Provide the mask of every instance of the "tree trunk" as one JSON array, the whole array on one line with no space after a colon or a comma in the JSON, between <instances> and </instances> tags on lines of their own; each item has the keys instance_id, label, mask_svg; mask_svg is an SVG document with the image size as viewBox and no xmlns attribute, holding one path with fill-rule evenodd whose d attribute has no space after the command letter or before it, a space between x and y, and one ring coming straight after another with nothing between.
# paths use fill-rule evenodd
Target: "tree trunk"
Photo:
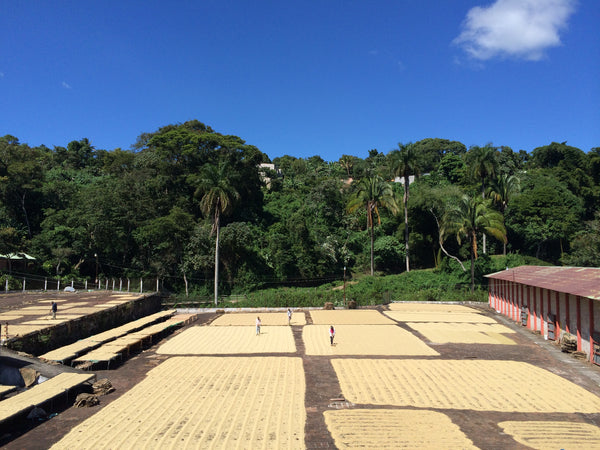
<instances>
[{"instance_id":1,"label":"tree trunk","mask_svg":"<svg viewBox=\"0 0 600 450\"><path fill-rule=\"evenodd\" d=\"M447 252L443 245L443 240L440 229L440 224L438 219L436 215L434 214L433 209L430 208L429 210L434 217L435 220L437 225L438 231L440 249L442 250L445 255L457 261L460 265L464 273L466 270L463 264L458 257L456 257L452 255Z\"/></svg>"},{"instance_id":2,"label":"tree trunk","mask_svg":"<svg viewBox=\"0 0 600 450\"><path fill-rule=\"evenodd\" d=\"M214 298L215 306L219 305L218 304L218 293L219 271L219 248L220 226L220 221L219 214L217 211L215 218L216 231L215 254L215 259L214 282Z\"/></svg>"},{"instance_id":3,"label":"tree trunk","mask_svg":"<svg viewBox=\"0 0 600 450\"><path fill-rule=\"evenodd\" d=\"M409 240L408 219L408 212L406 202L405 205L404 209L405 215L405 236L406 264L406 271L408 272L410 271L409 258Z\"/></svg>"},{"instance_id":4,"label":"tree trunk","mask_svg":"<svg viewBox=\"0 0 600 450\"><path fill-rule=\"evenodd\" d=\"M409 177L405 175L404 180L404 205L405 227L405 235L406 267L406 271L408 272L410 271L409 258L409 240L408 217L408 209L409 187Z\"/></svg>"},{"instance_id":5,"label":"tree trunk","mask_svg":"<svg viewBox=\"0 0 600 450\"><path fill-rule=\"evenodd\" d=\"M474 293L474 285L475 267L474 265L477 258L477 235L475 230L473 230L469 237L470 248L471 268L471 292Z\"/></svg>"},{"instance_id":6,"label":"tree trunk","mask_svg":"<svg viewBox=\"0 0 600 450\"><path fill-rule=\"evenodd\" d=\"M504 222L505 220L505 213L507 205L504 201L501 206L501 210L503 218ZM507 242L507 236L505 236L505 240L503 242L503 256L506 256Z\"/></svg>"},{"instance_id":7,"label":"tree trunk","mask_svg":"<svg viewBox=\"0 0 600 450\"><path fill-rule=\"evenodd\" d=\"M373 221L371 221L370 232L370 236L371 246L370 250L371 250L370 254L371 270L371 276L375 275L374 274L374 225Z\"/></svg>"},{"instance_id":8,"label":"tree trunk","mask_svg":"<svg viewBox=\"0 0 600 450\"><path fill-rule=\"evenodd\" d=\"M562 238L559 239L560 247L560 249L561 259L564 255L564 250L562 240Z\"/></svg>"},{"instance_id":9,"label":"tree trunk","mask_svg":"<svg viewBox=\"0 0 600 450\"><path fill-rule=\"evenodd\" d=\"M85 260L84 258L80 258L80 260L74 265L73 270L78 270L81 265L82 264L86 261Z\"/></svg>"},{"instance_id":10,"label":"tree trunk","mask_svg":"<svg viewBox=\"0 0 600 450\"><path fill-rule=\"evenodd\" d=\"M487 250L486 245L486 235L484 231L482 231L483 239L483 254L486 254ZM482 182L482 199L485 200L485 185L483 181Z\"/></svg>"},{"instance_id":11,"label":"tree trunk","mask_svg":"<svg viewBox=\"0 0 600 450\"><path fill-rule=\"evenodd\" d=\"M183 276L185 287L185 291L186 299L189 295L188 284L188 282L185 271L184 273L183 271Z\"/></svg>"},{"instance_id":12,"label":"tree trunk","mask_svg":"<svg viewBox=\"0 0 600 450\"><path fill-rule=\"evenodd\" d=\"M26 193L21 194L21 206L24 216L26 224L28 235L30 239L32 238L32 234L29 220L27 212L25 205L25 201Z\"/></svg>"},{"instance_id":13,"label":"tree trunk","mask_svg":"<svg viewBox=\"0 0 600 450\"><path fill-rule=\"evenodd\" d=\"M475 270L474 266L475 260L475 255L473 245L471 245L470 255L471 261L471 293L475 292L474 291L474 282Z\"/></svg>"}]
</instances>

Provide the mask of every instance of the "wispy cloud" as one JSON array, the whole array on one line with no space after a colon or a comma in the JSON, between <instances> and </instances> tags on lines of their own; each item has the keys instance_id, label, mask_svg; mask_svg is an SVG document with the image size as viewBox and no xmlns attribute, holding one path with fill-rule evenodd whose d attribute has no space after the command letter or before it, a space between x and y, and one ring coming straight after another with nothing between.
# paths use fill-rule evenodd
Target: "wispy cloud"
<instances>
[{"instance_id":1,"label":"wispy cloud","mask_svg":"<svg viewBox=\"0 0 600 450\"><path fill-rule=\"evenodd\" d=\"M72 88L69 84L64 81L62 83L62 87L66 89L70 89Z\"/></svg>"},{"instance_id":2,"label":"wispy cloud","mask_svg":"<svg viewBox=\"0 0 600 450\"><path fill-rule=\"evenodd\" d=\"M575 9L576 0L497 0L488 7L475 7L469 10L462 27L462 32L453 42L461 47L472 57L479 60L486 60L496 57L513 57L529 60L540 60L548 48L557 46L561 44L559 32L566 27L568 19Z\"/></svg>"}]
</instances>

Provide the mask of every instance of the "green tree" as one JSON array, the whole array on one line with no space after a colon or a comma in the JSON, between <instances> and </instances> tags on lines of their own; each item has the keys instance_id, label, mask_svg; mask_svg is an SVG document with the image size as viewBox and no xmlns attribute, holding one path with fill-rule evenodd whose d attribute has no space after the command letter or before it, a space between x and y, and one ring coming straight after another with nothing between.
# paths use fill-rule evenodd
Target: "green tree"
<instances>
[{"instance_id":1,"label":"green tree","mask_svg":"<svg viewBox=\"0 0 600 450\"><path fill-rule=\"evenodd\" d=\"M73 251L70 257L73 269L78 271L81 266L84 273L93 274L95 270L95 253L107 263L104 267L113 275L122 275L122 270L118 267L136 267L147 270L152 260L146 258L147 254L138 247L134 238L136 227L145 225L156 216L149 194L143 192L144 183L133 174L127 173L120 178L109 176L86 177L57 181L62 175L53 169L52 174L54 179L48 186L48 198L57 197L53 202L54 207L45 209L40 231L32 240L32 245L39 256L52 257L52 248L71 248ZM72 168L61 174L71 173Z\"/></svg>"},{"instance_id":2,"label":"green tree","mask_svg":"<svg viewBox=\"0 0 600 450\"><path fill-rule=\"evenodd\" d=\"M370 230L370 235L371 249L370 253L371 267L371 275L374 275L374 234L375 216L379 224L381 222L379 208L388 208L393 214L397 214L399 208L393 191L391 185L383 180L380 176L371 176L373 177L364 178L354 183L356 190L351 196L346 210L351 213L361 208L365 208L367 215L367 226Z\"/></svg>"},{"instance_id":3,"label":"green tree","mask_svg":"<svg viewBox=\"0 0 600 450\"><path fill-rule=\"evenodd\" d=\"M480 180L481 184L481 195L482 199L485 199L486 187L486 182L495 176L497 171L497 150L489 144L484 147L474 146L470 148L466 155L469 172L473 178ZM486 240L486 236L484 232L483 237L483 253L487 253Z\"/></svg>"},{"instance_id":4,"label":"green tree","mask_svg":"<svg viewBox=\"0 0 600 450\"><path fill-rule=\"evenodd\" d=\"M414 143L416 150L420 157L422 162L422 170L427 173L432 171L437 170L439 164L444 156L451 155L460 156L467 152L466 146L460 142L437 138L427 138Z\"/></svg>"},{"instance_id":5,"label":"green tree","mask_svg":"<svg viewBox=\"0 0 600 450\"><path fill-rule=\"evenodd\" d=\"M401 270L401 260L404 255L403 254L405 250L403 245L396 237L384 235L377 238L374 245L375 255L374 257L375 261L375 266L380 270L384 272L391 273Z\"/></svg>"},{"instance_id":6,"label":"green tree","mask_svg":"<svg viewBox=\"0 0 600 450\"><path fill-rule=\"evenodd\" d=\"M43 147L32 148L25 144L21 144L15 136L7 135L0 139L0 199L13 219L20 224L24 225L28 238L32 239L34 232L38 231L42 213L41 209L42 201L41 192L44 180L44 169L50 158L47 148Z\"/></svg>"},{"instance_id":7,"label":"green tree","mask_svg":"<svg viewBox=\"0 0 600 450\"><path fill-rule=\"evenodd\" d=\"M185 245L195 225L192 215L175 206L170 211L169 215L150 219L134 230L134 237L145 262L146 267L151 268L160 277L175 275L178 268L182 268Z\"/></svg>"},{"instance_id":8,"label":"green tree","mask_svg":"<svg viewBox=\"0 0 600 450\"><path fill-rule=\"evenodd\" d=\"M0 228L0 254L6 254L17 253L21 249L22 241L22 235L14 227L3 224ZM11 258L7 258L8 268L9 273L13 272L12 271L12 262Z\"/></svg>"},{"instance_id":9,"label":"green tree","mask_svg":"<svg viewBox=\"0 0 600 450\"><path fill-rule=\"evenodd\" d=\"M596 147L591 149L589 153L587 154L588 158L588 165L590 174L596 186L600 186L600 147Z\"/></svg>"},{"instance_id":10,"label":"green tree","mask_svg":"<svg viewBox=\"0 0 600 450\"><path fill-rule=\"evenodd\" d=\"M64 168L68 168L77 170L89 168L95 164L95 150L87 138L84 138L79 141L72 141L68 144L66 149L63 147L55 147L54 152L55 160L58 165Z\"/></svg>"},{"instance_id":11,"label":"green tree","mask_svg":"<svg viewBox=\"0 0 600 450\"><path fill-rule=\"evenodd\" d=\"M196 293L203 295L210 296L210 291L205 280L210 280L211 272L214 277L214 245L211 233L212 225L207 222L201 222L196 225L192 231L189 240L186 244L182 269L184 276L186 295L189 295L187 275L192 275L192 278L199 279L204 283L195 289Z\"/></svg>"},{"instance_id":12,"label":"green tree","mask_svg":"<svg viewBox=\"0 0 600 450\"><path fill-rule=\"evenodd\" d=\"M566 265L585 267L600 267L600 211L597 211L593 220L586 222L584 230L576 234L571 243L571 252L565 255L561 258L561 262Z\"/></svg>"},{"instance_id":13,"label":"green tree","mask_svg":"<svg viewBox=\"0 0 600 450\"><path fill-rule=\"evenodd\" d=\"M454 184L462 184L464 181L466 173L466 166L464 160L459 156L452 153L447 153L441 160L437 169L437 175L446 180Z\"/></svg>"},{"instance_id":14,"label":"green tree","mask_svg":"<svg viewBox=\"0 0 600 450\"><path fill-rule=\"evenodd\" d=\"M435 224L434 231L431 232L435 268L439 267L442 252L448 257L458 262L464 272L466 270L460 259L452 254L447 249L444 240L447 236L443 236L442 227L442 222L445 212L447 206L458 202L464 194L458 186L450 184L446 181L432 183L426 178L427 183L420 183L416 185L413 203L414 207L421 210L421 222L419 229L421 230L428 226L432 228L431 216L433 216ZM454 253L459 249L451 249Z\"/></svg>"},{"instance_id":15,"label":"green tree","mask_svg":"<svg viewBox=\"0 0 600 450\"><path fill-rule=\"evenodd\" d=\"M569 191L565 184L553 176L550 171L537 169L529 171L521 177L521 193L511 201L507 208L506 215L506 224L513 242L526 253L557 262L562 255L564 244L569 242L574 234L581 229L582 220L584 215L583 201Z\"/></svg>"},{"instance_id":16,"label":"green tree","mask_svg":"<svg viewBox=\"0 0 600 450\"><path fill-rule=\"evenodd\" d=\"M524 168L526 152L515 153L509 146L502 146L498 149L497 156L497 176L504 175L510 175L522 170Z\"/></svg>"},{"instance_id":17,"label":"green tree","mask_svg":"<svg viewBox=\"0 0 600 450\"><path fill-rule=\"evenodd\" d=\"M347 177L350 178L355 164L358 158L354 156L350 155L342 155L342 156L339 160L339 164L345 169Z\"/></svg>"},{"instance_id":18,"label":"green tree","mask_svg":"<svg viewBox=\"0 0 600 450\"><path fill-rule=\"evenodd\" d=\"M230 213L235 203L240 197L240 195L234 186L229 167L227 163L222 163L216 166L209 163L202 169L195 196L200 197L200 207L205 217L210 217L212 225L212 234L215 234L215 257L214 280L214 297L215 305L218 304L219 260L219 240L221 221L221 217Z\"/></svg>"},{"instance_id":19,"label":"green tree","mask_svg":"<svg viewBox=\"0 0 600 450\"><path fill-rule=\"evenodd\" d=\"M421 175L421 162L415 145L411 143L407 144L398 143L399 150L395 150L388 155L394 176L403 178L403 186L404 192L403 196L405 245L406 271L410 272L409 226L408 223L408 205L410 189L410 175L417 177Z\"/></svg>"},{"instance_id":20,"label":"green tree","mask_svg":"<svg viewBox=\"0 0 600 450\"><path fill-rule=\"evenodd\" d=\"M64 248L58 247L56 248L52 248L52 254L55 259L54 259L56 274L58 276L62 274L61 266L64 262L68 262L70 256L74 253L73 249L69 248Z\"/></svg>"},{"instance_id":21,"label":"green tree","mask_svg":"<svg viewBox=\"0 0 600 450\"><path fill-rule=\"evenodd\" d=\"M247 144L240 137L220 134L198 121L194 120L181 124L162 127L155 133L142 135L137 145L141 150L136 154L135 165L144 173L145 183L150 184L155 192L154 200L158 215L166 215L171 208L176 205L196 215L202 213L197 209L198 203L194 202L194 194L197 188L197 178L204 165L209 164L217 165L223 162L228 164L231 174L237 178L236 188L242 200L233 220L246 221L255 221L262 206L262 184L257 166L268 158L255 147Z\"/></svg>"},{"instance_id":22,"label":"green tree","mask_svg":"<svg viewBox=\"0 0 600 450\"><path fill-rule=\"evenodd\" d=\"M520 192L520 179L515 175L502 174L491 182L489 194L494 204L497 205L504 217L508 204L512 198ZM506 256L506 245L507 241L505 240L503 244L503 255Z\"/></svg>"},{"instance_id":23,"label":"green tree","mask_svg":"<svg viewBox=\"0 0 600 450\"><path fill-rule=\"evenodd\" d=\"M123 174L134 169L135 153L131 151L125 151L119 148L109 152L101 150L96 152L98 155L98 159L104 173L109 174L113 174L119 176L123 175Z\"/></svg>"},{"instance_id":24,"label":"green tree","mask_svg":"<svg viewBox=\"0 0 600 450\"><path fill-rule=\"evenodd\" d=\"M455 235L460 245L462 238L466 238L469 245L471 268L471 292L474 292L475 268L475 261L478 256L477 234L481 232L489 234L502 241L506 240L506 230L503 222L503 218L502 214L491 208L490 201L464 195L458 202L448 207L445 212L442 228L442 235L445 236Z\"/></svg>"},{"instance_id":25,"label":"green tree","mask_svg":"<svg viewBox=\"0 0 600 450\"><path fill-rule=\"evenodd\" d=\"M245 222L233 222L221 228L220 249L223 277L230 287L230 292L242 292L256 289L261 286L263 279L268 278L271 273L259 251L259 246L263 239L261 227Z\"/></svg>"},{"instance_id":26,"label":"green tree","mask_svg":"<svg viewBox=\"0 0 600 450\"><path fill-rule=\"evenodd\" d=\"M551 144L535 148L532 153L531 162L532 167L539 168L550 168L561 167L568 171L571 170L584 167L585 163L586 155L583 151L578 148L567 145L566 142L560 143L552 142Z\"/></svg>"},{"instance_id":27,"label":"green tree","mask_svg":"<svg viewBox=\"0 0 600 450\"><path fill-rule=\"evenodd\" d=\"M364 159L364 164L358 164L358 168L361 178L366 177L371 177L377 175L385 177L389 177L389 172L387 164L387 160L386 155L382 152L380 152L376 149L372 149L368 151L368 157Z\"/></svg>"},{"instance_id":28,"label":"green tree","mask_svg":"<svg viewBox=\"0 0 600 450\"><path fill-rule=\"evenodd\" d=\"M531 166L535 168L545 169L545 173L549 174L558 180L563 184L576 196L583 199L585 208L584 219L591 220L600 200L600 190L594 180L593 169L589 162L593 156L593 151L586 155L583 151L575 147L566 145L566 142L560 143L553 142L549 145L536 148L532 151Z\"/></svg>"}]
</instances>

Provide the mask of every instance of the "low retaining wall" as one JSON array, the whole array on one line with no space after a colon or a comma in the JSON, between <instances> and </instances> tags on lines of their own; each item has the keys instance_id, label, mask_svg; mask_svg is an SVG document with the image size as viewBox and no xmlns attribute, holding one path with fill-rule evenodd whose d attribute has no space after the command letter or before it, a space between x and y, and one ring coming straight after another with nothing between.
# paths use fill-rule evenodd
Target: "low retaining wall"
<instances>
[{"instance_id":1,"label":"low retaining wall","mask_svg":"<svg viewBox=\"0 0 600 450\"><path fill-rule=\"evenodd\" d=\"M23 352L37 356L48 352L59 347L70 344L76 341L121 325L144 316L157 312L161 309L161 297L157 294L142 295L134 300L75 319L8 340L5 345L10 349Z\"/></svg>"}]
</instances>

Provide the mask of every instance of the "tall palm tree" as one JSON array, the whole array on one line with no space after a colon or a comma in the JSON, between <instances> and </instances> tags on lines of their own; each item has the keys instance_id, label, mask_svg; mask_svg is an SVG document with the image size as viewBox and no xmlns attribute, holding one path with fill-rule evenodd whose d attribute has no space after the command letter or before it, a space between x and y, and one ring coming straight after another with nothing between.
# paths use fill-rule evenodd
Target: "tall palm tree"
<instances>
[{"instance_id":1,"label":"tall palm tree","mask_svg":"<svg viewBox=\"0 0 600 450\"><path fill-rule=\"evenodd\" d=\"M340 165L345 169L346 169L347 174L347 178L351 178L350 171L353 167L356 157L349 155L342 155L342 156L339 160Z\"/></svg>"},{"instance_id":2,"label":"tall palm tree","mask_svg":"<svg viewBox=\"0 0 600 450\"><path fill-rule=\"evenodd\" d=\"M215 247L214 292L214 300L216 306L218 301L219 263L219 252L220 220L222 215L226 215L230 212L235 203L241 197L233 185L231 177L229 175L231 171L228 165L221 162L218 166L208 164L203 167L195 194L196 197L200 197L199 205L203 214L207 217L211 217L212 227L211 234L216 234Z\"/></svg>"},{"instance_id":3,"label":"tall palm tree","mask_svg":"<svg viewBox=\"0 0 600 450\"><path fill-rule=\"evenodd\" d=\"M379 176L371 176L360 180L354 183L356 190L351 196L346 210L351 213L360 208L365 208L367 213L367 225L370 229L371 259L371 275L374 275L374 220L375 216L379 225L381 222L379 212L379 208L386 208L396 215L398 211L398 205L394 193L390 184L386 182Z\"/></svg>"},{"instance_id":4,"label":"tall palm tree","mask_svg":"<svg viewBox=\"0 0 600 450\"><path fill-rule=\"evenodd\" d=\"M461 238L465 237L468 241L470 250L471 272L471 292L474 292L474 263L478 256L477 235L480 232L489 234L504 242L506 239L506 230L503 221L503 217L501 213L491 208L490 201L476 197L470 197L465 195L455 204L451 205L446 209L443 220L442 233L445 237L455 233L459 246L461 243Z\"/></svg>"},{"instance_id":5,"label":"tall palm tree","mask_svg":"<svg viewBox=\"0 0 600 450\"><path fill-rule=\"evenodd\" d=\"M410 176L413 175L418 177L421 173L421 162L415 146L413 143L406 144L398 143L399 150L392 151L389 155L390 164L394 177L403 177L404 192L403 201L405 228L404 232L405 236L406 260L406 271L410 272L409 253L409 238L408 215L409 186L410 182Z\"/></svg>"},{"instance_id":6,"label":"tall palm tree","mask_svg":"<svg viewBox=\"0 0 600 450\"><path fill-rule=\"evenodd\" d=\"M520 179L515 175L502 174L492 181L489 190L489 195L495 205L497 205L504 217L506 209L511 198L520 191ZM506 255L506 239L503 246L503 255Z\"/></svg>"},{"instance_id":7,"label":"tall palm tree","mask_svg":"<svg viewBox=\"0 0 600 450\"><path fill-rule=\"evenodd\" d=\"M486 183L487 180L495 176L497 167L497 161L496 156L497 150L489 144L484 147L475 146L471 148L467 154L467 160L470 174L474 177L481 180L481 191L482 199L485 199ZM483 253L486 254L486 236L484 232L483 237Z\"/></svg>"}]
</instances>

